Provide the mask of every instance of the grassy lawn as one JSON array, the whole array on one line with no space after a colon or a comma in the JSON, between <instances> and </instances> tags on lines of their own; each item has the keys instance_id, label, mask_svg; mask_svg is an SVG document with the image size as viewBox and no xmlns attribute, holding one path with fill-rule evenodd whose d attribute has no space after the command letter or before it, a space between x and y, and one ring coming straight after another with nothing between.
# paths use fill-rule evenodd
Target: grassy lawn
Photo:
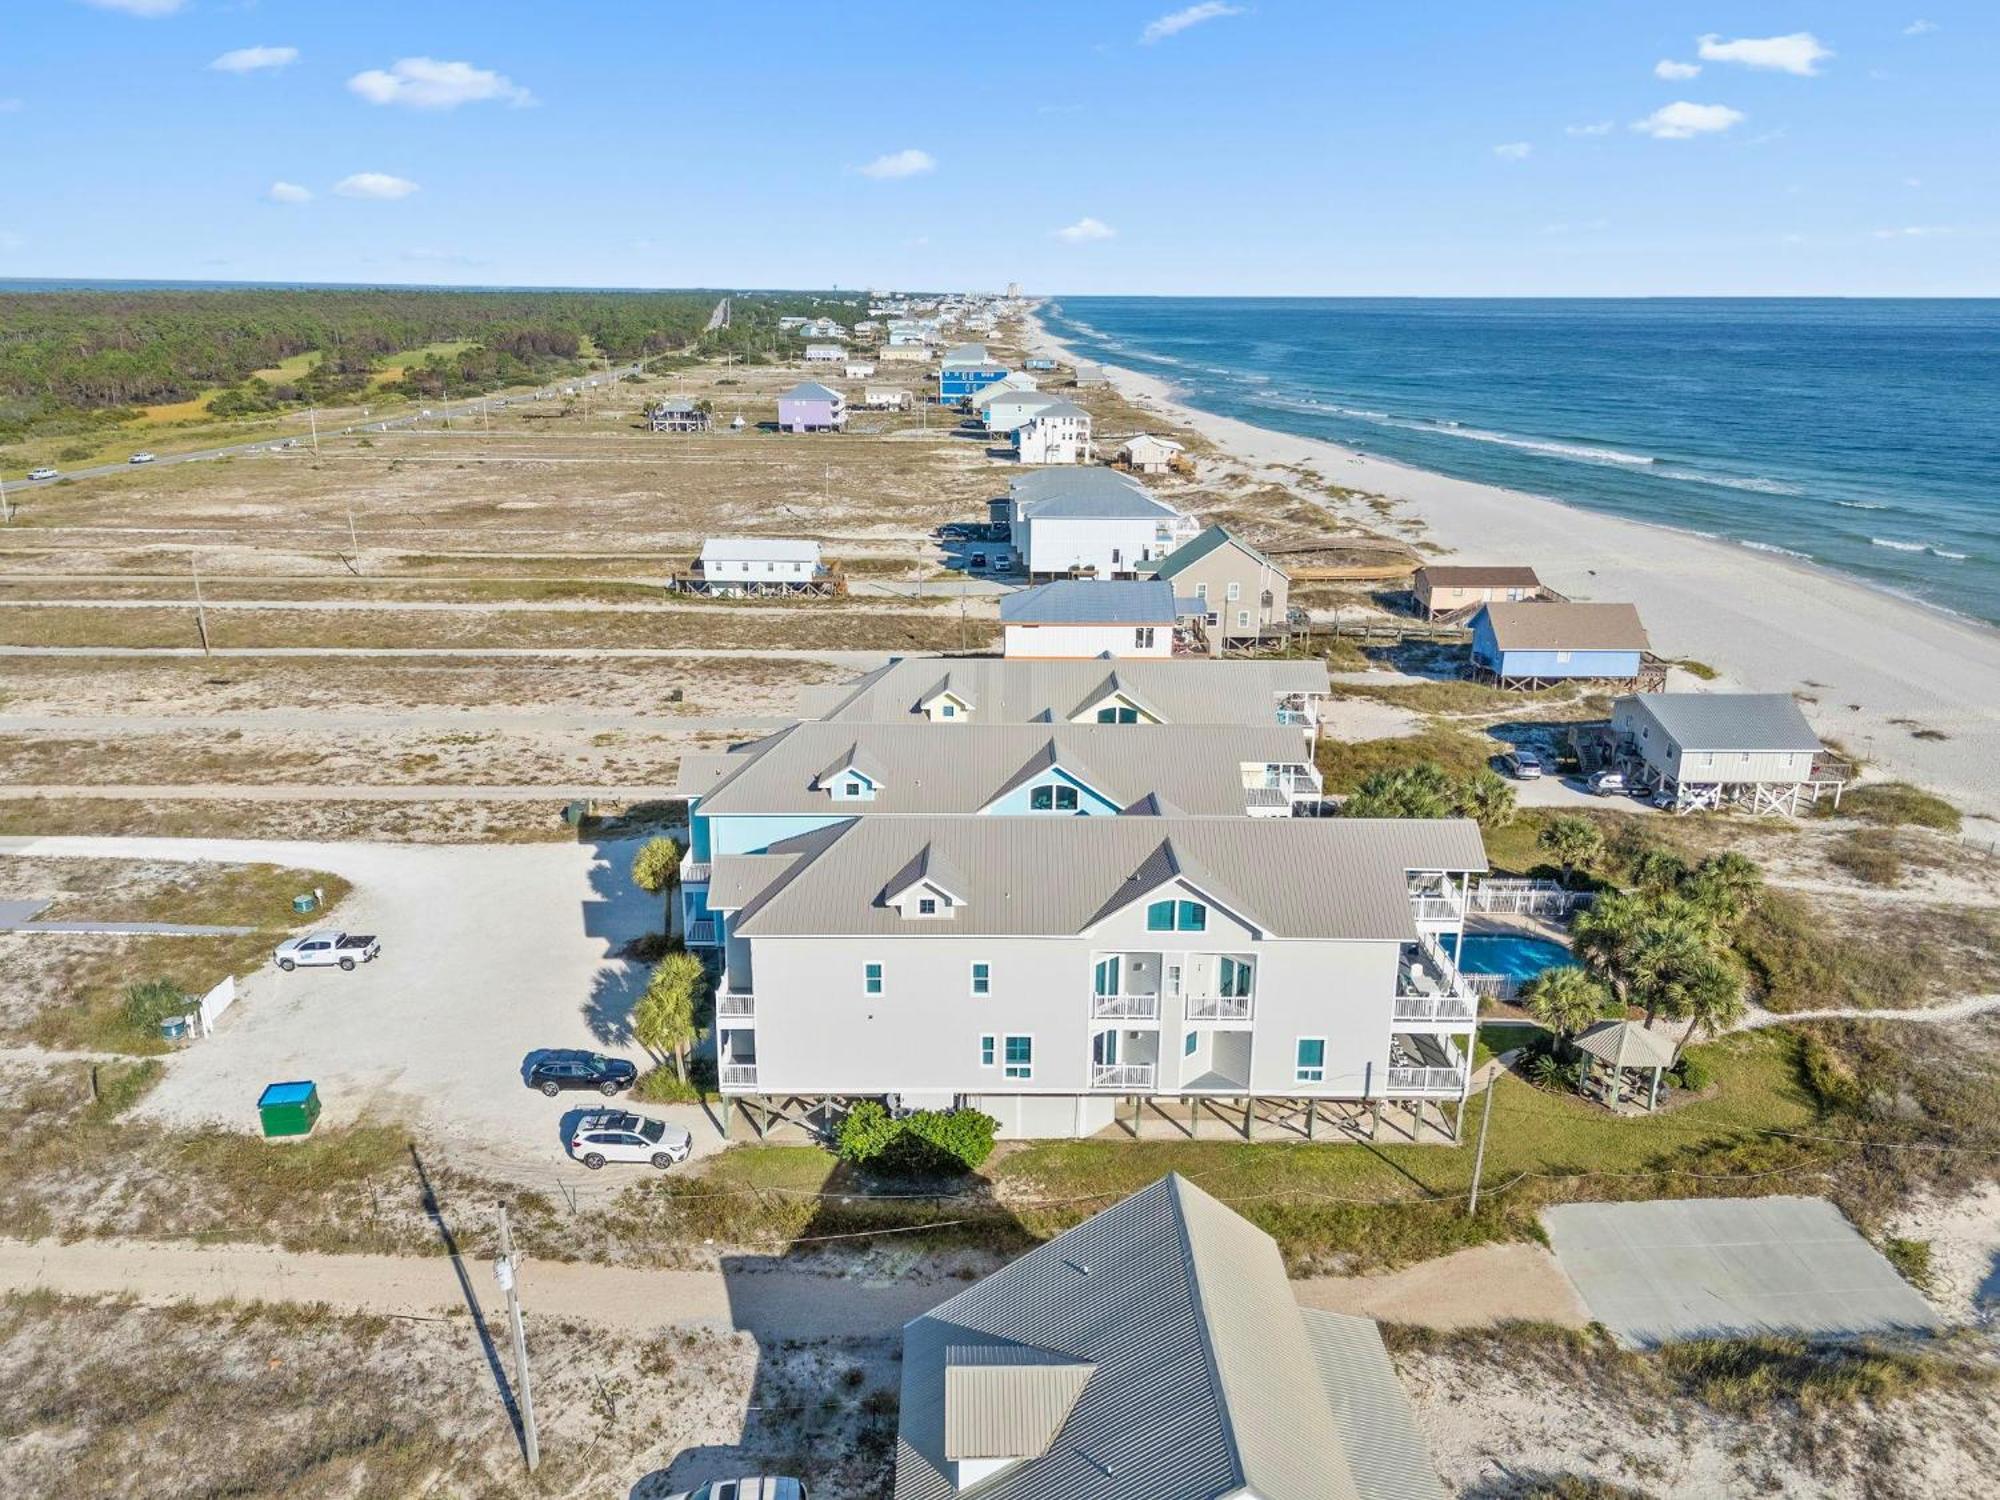
<instances>
[{"instance_id":1,"label":"grassy lawn","mask_svg":"<svg viewBox=\"0 0 2000 1500\"><path fill-rule=\"evenodd\" d=\"M112 885L62 893L43 914L43 920L176 923L287 929L306 921L291 909L293 896L317 890L323 894L323 906L310 920L318 921L352 890L349 881L328 872L259 864L239 866L190 866L190 877L127 896Z\"/></svg>"},{"instance_id":2,"label":"grassy lawn","mask_svg":"<svg viewBox=\"0 0 2000 1500\"><path fill-rule=\"evenodd\" d=\"M1496 1056L1519 1047L1529 1045L1547 1034L1546 1028L1534 1024L1513 1022L1482 1023L1478 1031L1474 1063L1475 1067L1481 1066Z\"/></svg>"}]
</instances>

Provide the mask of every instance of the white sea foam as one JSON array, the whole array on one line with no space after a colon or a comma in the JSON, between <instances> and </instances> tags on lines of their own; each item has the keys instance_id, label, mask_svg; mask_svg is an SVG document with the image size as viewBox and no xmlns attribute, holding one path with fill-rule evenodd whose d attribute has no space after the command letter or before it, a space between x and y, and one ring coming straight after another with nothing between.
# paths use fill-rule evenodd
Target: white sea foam
<instances>
[{"instance_id":1,"label":"white sea foam","mask_svg":"<svg viewBox=\"0 0 2000 1500\"><path fill-rule=\"evenodd\" d=\"M1865 511L1877 511L1891 509L1890 505L1884 502L1836 500L1835 504L1839 507Z\"/></svg>"},{"instance_id":2,"label":"white sea foam","mask_svg":"<svg viewBox=\"0 0 2000 1500\"><path fill-rule=\"evenodd\" d=\"M1738 544L1750 550L1808 561L1813 560L1811 554L1768 543L1751 540L1742 540Z\"/></svg>"},{"instance_id":3,"label":"white sea foam","mask_svg":"<svg viewBox=\"0 0 2000 1500\"><path fill-rule=\"evenodd\" d=\"M1871 544L1876 546L1904 552L1923 552L1928 550L1927 544L1920 542L1911 542L1879 537L1870 537Z\"/></svg>"},{"instance_id":4,"label":"white sea foam","mask_svg":"<svg viewBox=\"0 0 2000 1500\"><path fill-rule=\"evenodd\" d=\"M1931 554L1941 559L1957 561L1967 560L1970 554L1947 550L1933 546L1929 549Z\"/></svg>"}]
</instances>

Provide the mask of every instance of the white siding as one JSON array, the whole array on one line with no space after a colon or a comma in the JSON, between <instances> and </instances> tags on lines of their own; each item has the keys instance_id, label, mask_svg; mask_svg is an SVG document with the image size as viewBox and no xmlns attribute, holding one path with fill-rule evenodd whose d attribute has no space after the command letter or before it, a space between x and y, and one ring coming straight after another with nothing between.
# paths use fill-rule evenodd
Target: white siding
<instances>
[{"instance_id":1,"label":"white siding","mask_svg":"<svg viewBox=\"0 0 2000 1500\"><path fill-rule=\"evenodd\" d=\"M1094 658L1099 656L1165 658L1172 655L1173 628L1169 623L1145 628L1128 625L1026 625L1010 624L1005 627L1004 655L1011 657L1070 658ZM1139 633L1143 628L1151 631L1150 644L1139 644Z\"/></svg>"}]
</instances>

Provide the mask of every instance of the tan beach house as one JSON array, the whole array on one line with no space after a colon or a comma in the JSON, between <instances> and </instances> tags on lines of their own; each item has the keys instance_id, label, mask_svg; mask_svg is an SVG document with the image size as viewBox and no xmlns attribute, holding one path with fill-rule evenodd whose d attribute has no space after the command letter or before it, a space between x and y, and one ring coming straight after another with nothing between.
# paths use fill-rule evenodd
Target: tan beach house
<instances>
[{"instance_id":1,"label":"tan beach house","mask_svg":"<svg viewBox=\"0 0 2000 1500\"><path fill-rule=\"evenodd\" d=\"M1219 525L1212 525L1160 562L1154 576L1172 584L1176 596L1197 598L1204 607L1203 622L1211 651L1218 653L1229 641L1254 640L1269 628L1282 627L1288 615L1289 576L1266 556Z\"/></svg>"},{"instance_id":2,"label":"tan beach house","mask_svg":"<svg viewBox=\"0 0 2000 1500\"><path fill-rule=\"evenodd\" d=\"M1467 613L1484 604L1544 599L1551 596L1530 566L1445 565L1429 564L1416 570L1414 591L1419 611L1431 619Z\"/></svg>"}]
</instances>

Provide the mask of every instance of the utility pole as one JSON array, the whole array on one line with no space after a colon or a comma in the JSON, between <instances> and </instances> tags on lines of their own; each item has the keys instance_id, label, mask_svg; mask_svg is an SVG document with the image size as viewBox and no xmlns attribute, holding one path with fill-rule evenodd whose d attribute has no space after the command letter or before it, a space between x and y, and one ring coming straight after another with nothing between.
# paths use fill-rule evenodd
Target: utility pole
<instances>
[{"instance_id":1,"label":"utility pole","mask_svg":"<svg viewBox=\"0 0 2000 1500\"><path fill-rule=\"evenodd\" d=\"M4 475L0 475L0 524L11 524L11 511L6 494Z\"/></svg>"},{"instance_id":2,"label":"utility pole","mask_svg":"<svg viewBox=\"0 0 2000 1500\"><path fill-rule=\"evenodd\" d=\"M309 421L311 425L311 439L313 451L317 458L320 451L316 420L316 408L309 408Z\"/></svg>"},{"instance_id":3,"label":"utility pole","mask_svg":"<svg viewBox=\"0 0 2000 1500\"><path fill-rule=\"evenodd\" d=\"M495 1262L495 1275L507 1297L515 1358L517 1398L521 1415L527 1468L532 1473L539 1465L539 1448L517 1275L518 1260L513 1251L506 1207L501 1203L497 1207L499 1243L499 1254Z\"/></svg>"},{"instance_id":4,"label":"utility pole","mask_svg":"<svg viewBox=\"0 0 2000 1500\"><path fill-rule=\"evenodd\" d=\"M205 610L198 570L198 559L191 551L190 562L196 608L196 622L201 647L205 658L211 654L210 641L205 619Z\"/></svg>"},{"instance_id":5,"label":"utility pole","mask_svg":"<svg viewBox=\"0 0 2000 1500\"><path fill-rule=\"evenodd\" d=\"M1497 1091L1497 1075L1488 1082L1476 1149L1473 1181L1467 1205L1467 1217L1476 1215L1485 1151L1494 1095Z\"/></svg>"},{"instance_id":6,"label":"utility pole","mask_svg":"<svg viewBox=\"0 0 2000 1500\"><path fill-rule=\"evenodd\" d=\"M346 508L347 519L350 536L350 553L352 558L354 571L358 574L360 570L360 555L353 508L350 502Z\"/></svg>"}]
</instances>

